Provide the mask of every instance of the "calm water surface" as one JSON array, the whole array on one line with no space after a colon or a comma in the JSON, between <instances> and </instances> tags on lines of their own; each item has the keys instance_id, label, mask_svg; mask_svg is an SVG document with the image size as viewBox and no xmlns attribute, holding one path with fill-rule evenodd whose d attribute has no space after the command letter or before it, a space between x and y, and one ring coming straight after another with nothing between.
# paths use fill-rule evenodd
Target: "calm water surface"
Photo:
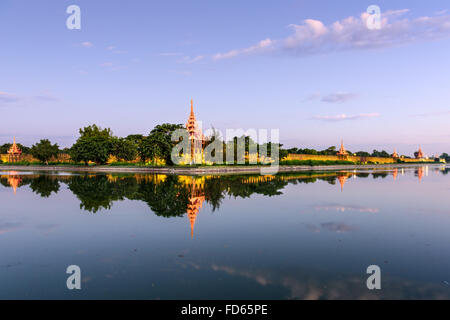
<instances>
[{"instance_id":1,"label":"calm water surface","mask_svg":"<svg viewBox=\"0 0 450 320\"><path fill-rule=\"evenodd\" d=\"M441 165L391 170L293 173L274 176L208 176L200 177L134 174L100 174L17 172L0 171L0 299L22 298L57 299L97 298L154 299L338 299L391 298L400 299L423 298L450 299L450 170ZM382 290L369 291L366 286L366 267L374 264L380 266L382 274ZM66 267L77 264L82 270L82 290L68 290L66 286Z\"/></svg>"}]
</instances>

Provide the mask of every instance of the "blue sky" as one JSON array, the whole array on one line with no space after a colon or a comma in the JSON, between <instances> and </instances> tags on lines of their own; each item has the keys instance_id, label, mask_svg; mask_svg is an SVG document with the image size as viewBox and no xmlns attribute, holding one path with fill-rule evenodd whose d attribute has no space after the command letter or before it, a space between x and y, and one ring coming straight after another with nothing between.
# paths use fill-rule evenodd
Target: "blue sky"
<instances>
[{"instance_id":1,"label":"blue sky","mask_svg":"<svg viewBox=\"0 0 450 320\"><path fill-rule=\"evenodd\" d=\"M123 136L133 133L147 133L159 122L185 123L189 112L189 100L193 98L197 117L205 127L280 129L280 140L287 146L323 148L338 144L342 137L350 150L394 149L403 154L411 154L420 145L428 155L450 151L450 6L448 1L295 1L241 1L184 0L180 1L123 1L1 0L0 8L0 143L10 142L15 135L20 143L30 145L42 138L49 138L63 146L69 146L76 140L78 128L94 123L111 128L116 135ZM382 28L376 31L365 28L364 11L374 3L382 10ZM68 30L66 8L74 3L81 8L81 30Z\"/></svg>"}]
</instances>

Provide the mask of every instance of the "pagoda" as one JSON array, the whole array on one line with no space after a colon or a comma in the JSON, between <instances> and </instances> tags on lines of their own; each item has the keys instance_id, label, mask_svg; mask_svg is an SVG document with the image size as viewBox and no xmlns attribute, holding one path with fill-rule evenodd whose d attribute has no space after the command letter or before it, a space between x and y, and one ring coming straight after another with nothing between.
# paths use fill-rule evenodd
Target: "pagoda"
<instances>
[{"instance_id":1,"label":"pagoda","mask_svg":"<svg viewBox=\"0 0 450 320\"><path fill-rule=\"evenodd\" d=\"M198 156L202 156L203 147L204 147L206 140L201 130L201 129L196 120L193 108L193 101L191 98L191 108L189 117L186 124L186 128L188 132L189 136L190 144L190 160L191 164L200 161L196 161Z\"/></svg>"},{"instance_id":2,"label":"pagoda","mask_svg":"<svg viewBox=\"0 0 450 320\"><path fill-rule=\"evenodd\" d=\"M346 159L346 158L348 155L348 153L345 148L343 142L343 140L341 140L341 145L339 150L337 154L338 158L341 159Z\"/></svg>"},{"instance_id":3,"label":"pagoda","mask_svg":"<svg viewBox=\"0 0 450 320\"><path fill-rule=\"evenodd\" d=\"M19 161L22 153L21 149L17 146L15 139L15 136L12 145L7 152L8 154L8 162L12 162Z\"/></svg>"},{"instance_id":4,"label":"pagoda","mask_svg":"<svg viewBox=\"0 0 450 320\"><path fill-rule=\"evenodd\" d=\"M392 156L394 159L398 159L399 157L399 156L395 149L394 150L394 154L393 152Z\"/></svg>"},{"instance_id":5,"label":"pagoda","mask_svg":"<svg viewBox=\"0 0 450 320\"><path fill-rule=\"evenodd\" d=\"M417 152L416 159L423 159L424 157L423 151L422 150L420 146L419 149Z\"/></svg>"}]
</instances>

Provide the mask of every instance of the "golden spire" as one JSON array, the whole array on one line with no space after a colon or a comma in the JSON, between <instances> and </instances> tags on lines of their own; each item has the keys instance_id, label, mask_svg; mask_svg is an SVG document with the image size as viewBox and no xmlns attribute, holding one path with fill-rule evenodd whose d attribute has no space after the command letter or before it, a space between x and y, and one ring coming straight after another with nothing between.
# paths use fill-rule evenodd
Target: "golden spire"
<instances>
[{"instance_id":1,"label":"golden spire","mask_svg":"<svg viewBox=\"0 0 450 320\"><path fill-rule=\"evenodd\" d=\"M341 139L341 145L338 153L336 154L341 155L347 155L348 153L345 149L344 145L343 144L343 139Z\"/></svg>"},{"instance_id":2,"label":"golden spire","mask_svg":"<svg viewBox=\"0 0 450 320\"><path fill-rule=\"evenodd\" d=\"M191 99L191 114L193 114L194 113L193 108L193 99Z\"/></svg>"}]
</instances>

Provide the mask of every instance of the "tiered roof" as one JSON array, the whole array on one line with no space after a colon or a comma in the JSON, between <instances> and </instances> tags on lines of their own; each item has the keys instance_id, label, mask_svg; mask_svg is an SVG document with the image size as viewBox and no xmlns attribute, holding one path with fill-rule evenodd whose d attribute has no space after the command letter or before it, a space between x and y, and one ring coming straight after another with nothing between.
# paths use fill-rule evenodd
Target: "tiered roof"
<instances>
[{"instance_id":1,"label":"tiered roof","mask_svg":"<svg viewBox=\"0 0 450 320\"><path fill-rule=\"evenodd\" d=\"M204 139L203 133L201 131L196 120L193 108L193 101L191 98L191 108L190 115L188 119L186 124L186 128L189 134L189 139L194 140L198 140L203 141Z\"/></svg>"},{"instance_id":2,"label":"tiered roof","mask_svg":"<svg viewBox=\"0 0 450 320\"><path fill-rule=\"evenodd\" d=\"M422 150L420 146L418 151L417 158L419 159L424 158L424 155Z\"/></svg>"},{"instance_id":3,"label":"tiered roof","mask_svg":"<svg viewBox=\"0 0 450 320\"><path fill-rule=\"evenodd\" d=\"M13 142L13 143L9 150L8 149L7 153L13 155L18 155L22 154L22 151L21 150L17 145L15 140L15 136Z\"/></svg>"},{"instance_id":4,"label":"tiered roof","mask_svg":"<svg viewBox=\"0 0 450 320\"><path fill-rule=\"evenodd\" d=\"M341 140L341 145L338 153L336 154L339 155L348 155L348 153L345 149L344 145L343 144L343 140Z\"/></svg>"}]
</instances>

